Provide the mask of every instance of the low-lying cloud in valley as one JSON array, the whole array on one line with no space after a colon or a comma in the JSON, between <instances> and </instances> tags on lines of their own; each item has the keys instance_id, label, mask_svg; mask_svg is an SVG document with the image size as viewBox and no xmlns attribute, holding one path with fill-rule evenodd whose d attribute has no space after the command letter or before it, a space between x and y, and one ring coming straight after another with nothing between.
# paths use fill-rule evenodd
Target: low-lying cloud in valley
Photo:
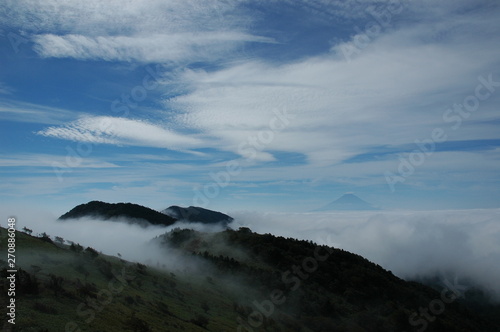
<instances>
[{"instance_id":1,"label":"low-lying cloud in valley","mask_svg":"<svg viewBox=\"0 0 500 332\"><path fill-rule=\"evenodd\" d=\"M259 233L270 233L287 237L312 240L319 244L324 244L349 251L360 255L405 279L416 279L428 277L453 278L464 282L468 280L482 287L491 295L500 300L500 223L500 209L439 211L401 211L306 213L259 213L251 212L231 213L235 220L233 227L246 226Z\"/></svg>"},{"instance_id":2,"label":"low-lying cloud in valley","mask_svg":"<svg viewBox=\"0 0 500 332\"><path fill-rule=\"evenodd\" d=\"M256 233L269 233L280 236L311 240L319 244L324 244L349 251L360 255L405 279L416 279L437 276L441 281L457 279L459 283L470 283L479 286L495 299L500 299L500 226L500 209L479 210L421 211L393 211L297 213L234 212L228 213L236 219L229 225L234 229L247 226ZM107 254L116 255L120 253L125 259L153 264L164 264L173 269L183 269L191 263L181 261L167 250L148 245L153 238L177 227L194 229L207 232L223 230L223 226L192 223L177 223L168 227L153 226L145 227L125 222L107 221L87 219L60 221L48 214L44 215L30 216L19 214L18 228L27 227L33 229L34 235L43 232L79 243L85 247L90 246ZM204 267L195 263L195 269Z\"/></svg>"},{"instance_id":3,"label":"low-lying cloud in valley","mask_svg":"<svg viewBox=\"0 0 500 332\"><path fill-rule=\"evenodd\" d=\"M143 228L144 221L116 217L113 221L88 218L83 218L60 221L54 216L48 213L38 212L36 216L29 213L16 216L18 220L17 228L21 230L25 227L33 230L33 236L46 232L53 240L57 235L68 241L80 244L85 248L91 247L105 254L116 256L119 254L124 259L136 262L140 262L156 266L164 266L172 270L193 270L199 268L200 264L187 261L185 257L165 248L161 248L150 240L175 228L189 228L204 232L221 231L225 228L221 224L210 225L199 223L188 223L180 221L170 226L161 226L151 225ZM22 247L17 249L22 252Z\"/></svg>"}]
</instances>

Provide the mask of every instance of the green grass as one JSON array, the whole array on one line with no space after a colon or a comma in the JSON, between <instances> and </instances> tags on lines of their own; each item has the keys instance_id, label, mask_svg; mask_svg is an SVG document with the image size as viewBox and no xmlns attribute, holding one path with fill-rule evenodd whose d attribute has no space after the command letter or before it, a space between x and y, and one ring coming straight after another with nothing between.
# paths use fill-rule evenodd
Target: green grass
<instances>
[{"instance_id":1,"label":"green grass","mask_svg":"<svg viewBox=\"0 0 500 332\"><path fill-rule=\"evenodd\" d=\"M186 232L157 239L166 243L165 252L176 252L185 258L186 265L197 265L196 272L174 272L123 260L117 257L100 254L94 257L84 250L78 253L66 245L58 245L18 232L16 238L17 264L25 278L36 279L37 292L25 281L18 284L16 331L32 332L51 331L111 332L138 331L215 331L237 331L239 317L245 322L255 309L253 303L269 300L271 292L276 289L282 290L286 296L286 302L276 307L274 312L256 331L329 331L417 331L407 323L409 315L439 296L438 292L417 283L406 282L361 257L335 248L327 261L321 263L316 271L303 280L297 290L292 290L281 281L282 273L313 255L316 245L309 242L252 233L227 231L215 234ZM447 306L446 312L429 325L428 332L439 331L445 327L447 331L477 331L498 328L481 319L457 303ZM5 243L6 231L0 227L1 244ZM6 281L2 274L1 293L5 294ZM5 274L5 261L0 261L0 271ZM124 280L121 271L126 271Z\"/></svg>"},{"instance_id":2,"label":"green grass","mask_svg":"<svg viewBox=\"0 0 500 332\"><path fill-rule=\"evenodd\" d=\"M64 331L67 323L74 322L81 331L126 331L126 322L133 316L144 321L155 331L229 331L234 329L235 316L232 310L232 303L225 292L216 285L209 284L204 277L172 276L170 272L149 267L142 270L137 264L124 261L118 258L101 254L95 259L84 253L77 253L69 250L67 246L59 247L23 233L18 232L16 237L17 253L17 266L37 279L39 286L39 294L23 294L18 296L17 317L16 329L20 331L36 328L41 330L46 328L50 331ZM99 269L99 264L108 264L119 276L124 268L131 279L122 284L116 277L108 278ZM190 322L200 315L209 318L206 330ZM63 278L61 289L56 293L50 286L52 276ZM100 296L96 297L85 295L79 290L85 285L90 285ZM209 307L207 313L202 307L202 303L207 303ZM110 291L109 282L116 292ZM98 304L93 307L89 299Z\"/></svg>"}]
</instances>

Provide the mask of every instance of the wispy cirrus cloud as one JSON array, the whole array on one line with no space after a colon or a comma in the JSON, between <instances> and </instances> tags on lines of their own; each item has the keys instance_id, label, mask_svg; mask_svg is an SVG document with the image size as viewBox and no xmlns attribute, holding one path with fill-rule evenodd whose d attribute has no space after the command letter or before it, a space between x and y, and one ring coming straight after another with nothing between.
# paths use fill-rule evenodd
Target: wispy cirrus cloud
<instances>
[{"instance_id":1,"label":"wispy cirrus cloud","mask_svg":"<svg viewBox=\"0 0 500 332\"><path fill-rule=\"evenodd\" d=\"M84 2L76 0L50 0L46 1L28 0L6 0L0 12L10 26L21 28L29 32L42 33L57 30L64 34L72 33L91 35L121 35L138 33L142 31L152 32L165 31L186 31L192 29L200 29L205 27L206 31L214 31L224 27L228 28L239 23L231 23L231 17L223 17L223 15L235 15L234 10L240 1L225 2L217 0L209 0L201 2L194 0L153 0L131 1L111 0L107 1L91 0ZM245 25L249 21L239 21Z\"/></svg>"},{"instance_id":2,"label":"wispy cirrus cloud","mask_svg":"<svg viewBox=\"0 0 500 332\"><path fill-rule=\"evenodd\" d=\"M183 135L143 120L134 120L130 119L104 116L88 116L61 126L52 126L36 133L39 135L73 141L86 142L100 144L128 145L135 146L143 146L181 150L195 147L200 144L200 139L187 135Z\"/></svg>"},{"instance_id":3,"label":"wispy cirrus cloud","mask_svg":"<svg viewBox=\"0 0 500 332\"><path fill-rule=\"evenodd\" d=\"M53 167L55 164L62 165L67 163L66 156L59 156L51 154L30 154L22 154L0 155L0 167ZM72 164L73 168L113 168L120 167L115 164L97 159L88 158L84 159L82 158L81 162L77 164Z\"/></svg>"},{"instance_id":4,"label":"wispy cirrus cloud","mask_svg":"<svg viewBox=\"0 0 500 332\"><path fill-rule=\"evenodd\" d=\"M24 148L48 153L59 146L62 152L69 142L41 139L47 137L78 142L139 147L135 149L119 149L121 153L131 153L131 158L119 161L118 165L129 165L131 174L108 181L109 174L125 168L83 168L70 174L82 177L82 183L102 172L102 181L128 182L131 196L142 184L140 178L150 174L165 178L163 163L168 163L169 176L189 179L197 185L209 183L211 174L223 171L228 160L243 157L241 146L262 145L240 176L231 179L228 189L257 180L263 191L249 192L253 197L278 191L263 183L294 182L301 196L314 195L316 183L321 183L326 193L340 186L370 187L380 192L387 189L383 173L398 168L400 158L406 158L416 146L414 141L429 138L434 127L444 128L455 149L437 149L404 184L413 189L430 191L440 187L453 197L460 189L467 201L474 186L494 197L497 190L498 149L488 148L498 146L499 89L463 122L459 130L450 130L451 124L443 120L443 112L473 93L480 75L500 82L498 5L488 1L461 0L405 2L376 0L331 1L327 0L206 0L81 1L71 0L5 0L0 10L0 19L6 28L30 39L23 48L33 47L40 57L16 58L34 66L48 64L41 70L32 71L45 88L30 92L36 85L19 84L20 78L6 82L20 91L33 103L0 100L0 120L46 124L46 129L38 131L38 143ZM129 95L138 90L145 71L137 70L145 62L166 63L155 73L159 87L140 103L128 100L134 119L104 116L111 103L120 98L125 106ZM375 24L382 25L348 62L341 50ZM270 124L277 112L289 114L287 126L269 135ZM166 155L180 158L178 162L148 159L147 154L167 151L148 150L143 147L170 149ZM117 152L110 146L96 148L91 158L109 161ZM63 106L84 108L90 115L65 110ZM402 10L387 14L391 4L405 6ZM62 109L34 104L54 102ZM205 155L186 159L185 151ZM470 151L471 142L480 142L480 149ZM65 88L83 92L66 95ZM6 157L6 164L23 163ZM29 132L41 128L31 123ZM117 193L111 190L106 195L114 198ZM372 9L387 15L377 17ZM59 58L96 61L66 61ZM16 74L14 65L9 78Z\"/></svg>"},{"instance_id":5,"label":"wispy cirrus cloud","mask_svg":"<svg viewBox=\"0 0 500 332\"><path fill-rule=\"evenodd\" d=\"M260 37L243 33L226 31L228 32L212 32L161 34L153 35L113 36L89 36L72 34L68 35L62 35L46 34L33 37L36 52L43 57L69 57L82 60L95 59L123 61L161 62L176 61L215 60L222 55L227 53L234 48L231 44L245 42L273 42L270 38Z\"/></svg>"},{"instance_id":6,"label":"wispy cirrus cloud","mask_svg":"<svg viewBox=\"0 0 500 332\"><path fill-rule=\"evenodd\" d=\"M274 110L284 110L295 116L288 127L274 137L273 141L266 147L266 151L283 151L305 155L311 166L334 165L379 146L413 145L415 140L428 137L433 128L451 126L443 120L443 112L457 102L474 93L480 75L486 77L493 73L495 82L500 81L500 74L497 70L499 46L491 41L498 29L485 29L494 25L494 15L482 15L474 13L468 16L452 13L442 22L428 27L427 22L437 17L426 18L425 23L414 22L405 26L385 31L350 62L335 53L304 58L292 63L279 64L254 60L245 62L216 71L196 70L184 70L176 79L190 87L189 92L166 101L166 106L178 110L180 114L177 120L187 126L196 128L220 140L220 146L237 153L239 144L248 136L267 129ZM493 121L499 117L491 100L481 104L481 111L476 113L459 135L450 132L449 140L469 140L494 139L498 136L492 128L486 129L482 121Z\"/></svg>"},{"instance_id":7,"label":"wispy cirrus cloud","mask_svg":"<svg viewBox=\"0 0 500 332\"><path fill-rule=\"evenodd\" d=\"M0 99L0 119L18 122L23 122L47 124L61 124L65 122L70 121L83 114L74 111L56 107L48 106L15 100Z\"/></svg>"},{"instance_id":8,"label":"wispy cirrus cloud","mask_svg":"<svg viewBox=\"0 0 500 332\"><path fill-rule=\"evenodd\" d=\"M239 1L227 2L212 0L200 2L171 0L167 1L152 0L138 1L88 1L84 4L78 1L66 1L54 0L46 2L24 0L20 1L9 1L0 14L8 25L27 31L34 43L34 50L44 57L67 57L79 59L95 59L123 61L156 62L180 61L184 62L214 60L229 56L228 52L244 42L273 42L272 39L253 35L247 31L247 25L251 19L237 10Z\"/></svg>"},{"instance_id":9,"label":"wispy cirrus cloud","mask_svg":"<svg viewBox=\"0 0 500 332\"><path fill-rule=\"evenodd\" d=\"M13 90L13 89L6 85L5 83L1 82L0 83L0 95L8 95L12 94Z\"/></svg>"}]
</instances>

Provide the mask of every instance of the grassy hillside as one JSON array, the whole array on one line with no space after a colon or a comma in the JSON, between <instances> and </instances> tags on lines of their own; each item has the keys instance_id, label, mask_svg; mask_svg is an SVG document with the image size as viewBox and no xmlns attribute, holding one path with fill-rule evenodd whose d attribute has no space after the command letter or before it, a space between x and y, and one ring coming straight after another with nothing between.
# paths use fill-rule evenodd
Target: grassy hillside
<instances>
[{"instance_id":1,"label":"grassy hillside","mask_svg":"<svg viewBox=\"0 0 500 332\"><path fill-rule=\"evenodd\" d=\"M214 331L230 331L234 323L234 317L231 313L232 302L217 286L197 277L179 277L174 274L136 263L127 262L115 257L106 256L77 246L62 248L56 245L18 232L17 241L17 260L19 268L17 322L15 331L63 331L69 327L76 326L82 331L148 331L147 326L154 331L206 331L205 326ZM5 280L5 267L2 267L2 281ZM202 304L211 303L208 309ZM6 294L5 288L1 294ZM3 229L2 236L6 236Z\"/></svg>"},{"instance_id":2,"label":"grassy hillside","mask_svg":"<svg viewBox=\"0 0 500 332\"><path fill-rule=\"evenodd\" d=\"M417 331L423 327L422 315L415 316L411 325L408 318L421 307L428 308L433 300L441 298L441 293L417 283L406 282L363 258L345 251L316 245L310 242L253 233L247 229L208 234L187 230L175 230L151 241L159 246L166 257L174 257L184 263L167 270L162 267L163 263L152 261L148 266L101 254L91 248L74 244L70 246L17 232L17 263L19 268L17 284L17 317L15 331L240 331ZM499 328L454 301L445 305L445 309L426 324L426 331L493 331ZM2 259L0 268L2 300L6 292L6 262ZM0 236L4 253L6 232L2 227Z\"/></svg>"}]
</instances>

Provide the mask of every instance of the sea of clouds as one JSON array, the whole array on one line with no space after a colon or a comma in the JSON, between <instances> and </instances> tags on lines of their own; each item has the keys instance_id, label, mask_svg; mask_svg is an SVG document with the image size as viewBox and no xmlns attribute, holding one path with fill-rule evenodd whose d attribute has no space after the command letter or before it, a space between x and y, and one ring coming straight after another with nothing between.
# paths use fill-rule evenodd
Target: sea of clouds
<instances>
[{"instance_id":1,"label":"sea of clouds","mask_svg":"<svg viewBox=\"0 0 500 332\"><path fill-rule=\"evenodd\" d=\"M500 300L500 209L479 209L473 210L428 211L387 211L308 213L279 213L244 211L228 213L236 219L230 226L234 229L245 226L258 233L269 233L280 236L304 239L346 250L360 255L405 279L416 279L428 277L449 278L478 285L493 297ZM176 227L185 227L194 228L200 231L222 231L222 226L209 226L201 224L177 223L169 227L151 226L145 228L122 220L123 222L86 219L59 221L51 214L25 212L18 216L18 230L25 226L32 229L34 235L45 232L53 237L58 236L94 248L107 254L116 255L120 253L125 259L144 262L169 261L166 251L155 250L150 244L151 239ZM172 257L169 262L174 265L177 258Z\"/></svg>"},{"instance_id":2,"label":"sea of clouds","mask_svg":"<svg viewBox=\"0 0 500 332\"><path fill-rule=\"evenodd\" d=\"M235 226L246 226L259 233L270 233L287 237L311 240L319 244L323 244L346 250L360 255L405 279L418 279L430 277L446 278L474 284L481 287L493 297L500 299L500 209L484 209L482 210L409 211L332 212L328 213L265 213L245 212L231 213L235 220Z\"/></svg>"}]
</instances>

